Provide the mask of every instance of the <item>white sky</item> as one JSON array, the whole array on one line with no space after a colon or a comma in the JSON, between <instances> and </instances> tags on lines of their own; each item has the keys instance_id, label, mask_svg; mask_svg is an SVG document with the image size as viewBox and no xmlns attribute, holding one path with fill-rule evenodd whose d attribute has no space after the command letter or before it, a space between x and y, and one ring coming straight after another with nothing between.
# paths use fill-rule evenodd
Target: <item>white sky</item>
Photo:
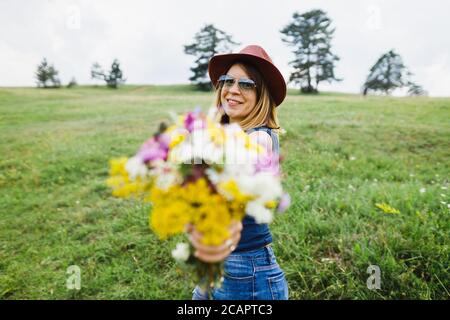
<instances>
[{"instance_id":1,"label":"white sky","mask_svg":"<svg viewBox=\"0 0 450 320\"><path fill-rule=\"evenodd\" d=\"M450 96L450 41L447 34L450 29L450 2L445 0L330 0L326 1L260 0L177 0L130 0L126 1L104 0L0 0L0 86L35 86L34 71L44 55L60 72L60 77L64 85L74 76L79 84L92 84L97 82L90 79L90 66L96 61L108 69L114 58L119 58L128 84L168 84L189 82L190 70L194 57L184 54L183 45L191 43L196 32L207 23L212 23L217 27L232 35L234 39L242 44L237 50L248 44L258 44L264 47L287 80L291 70L288 64L293 58L292 49L282 42L280 30L291 21L293 13L318 8L327 12L336 28L333 44L334 51L341 59L337 64L336 75L345 80L329 85L323 82L318 89L347 92L358 92L370 68L381 54L393 48L403 57L405 63L415 75L415 80L425 88L431 96Z\"/></svg>"}]
</instances>

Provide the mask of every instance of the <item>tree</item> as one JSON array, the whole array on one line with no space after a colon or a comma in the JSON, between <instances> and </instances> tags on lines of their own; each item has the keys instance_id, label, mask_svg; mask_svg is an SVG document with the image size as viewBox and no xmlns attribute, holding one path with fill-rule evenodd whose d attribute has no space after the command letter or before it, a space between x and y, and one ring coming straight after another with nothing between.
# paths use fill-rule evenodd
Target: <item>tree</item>
<instances>
[{"instance_id":1,"label":"tree","mask_svg":"<svg viewBox=\"0 0 450 320\"><path fill-rule=\"evenodd\" d=\"M72 77L72 78L69 83L68 82L67 88L71 88L78 85L77 84L75 77Z\"/></svg>"},{"instance_id":2,"label":"tree","mask_svg":"<svg viewBox=\"0 0 450 320\"><path fill-rule=\"evenodd\" d=\"M210 90L212 86L207 73L209 60L217 53L224 53L231 52L233 46L240 44L233 41L231 36L213 26L212 24L207 24L195 35L193 44L185 45L183 50L186 54L195 56L196 58L194 66L189 69L194 73L189 79L192 84L196 85L199 90Z\"/></svg>"},{"instance_id":3,"label":"tree","mask_svg":"<svg viewBox=\"0 0 450 320\"><path fill-rule=\"evenodd\" d=\"M98 63L94 63L91 68L91 78L98 79L106 81L107 87L117 89L118 85L127 81L123 77L123 73L120 67L120 62L116 59L112 62L110 73L106 73L103 69Z\"/></svg>"},{"instance_id":4,"label":"tree","mask_svg":"<svg viewBox=\"0 0 450 320\"><path fill-rule=\"evenodd\" d=\"M363 91L364 95L371 91L381 91L388 95L395 89L404 87L411 83L409 79L412 74L408 70L404 64L400 55L393 50L390 51L382 55L371 68L368 76L363 86Z\"/></svg>"},{"instance_id":5,"label":"tree","mask_svg":"<svg viewBox=\"0 0 450 320\"><path fill-rule=\"evenodd\" d=\"M314 93L318 92L318 86L321 81L342 81L334 75L335 62L339 61L339 57L331 52L331 42L335 29L331 27L331 20L323 10L312 10L302 14L296 13L293 14L293 21L284 27L280 32L285 36L281 40L294 49L295 59L289 63L294 69L290 76L289 81L300 85L302 92L309 93Z\"/></svg>"},{"instance_id":6,"label":"tree","mask_svg":"<svg viewBox=\"0 0 450 320\"><path fill-rule=\"evenodd\" d=\"M55 88L59 88L61 85L60 81L58 77L58 72L54 67L54 66L48 63L46 58L44 57L40 64L38 65L37 70L35 74L37 81L37 87L51 88L51 87ZM53 83L50 86L49 83Z\"/></svg>"},{"instance_id":7,"label":"tree","mask_svg":"<svg viewBox=\"0 0 450 320\"><path fill-rule=\"evenodd\" d=\"M409 82L408 85L408 95L411 96L424 96L428 95L427 91L424 90L423 87L415 83L411 82Z\"/></svg>"}]
</instances>

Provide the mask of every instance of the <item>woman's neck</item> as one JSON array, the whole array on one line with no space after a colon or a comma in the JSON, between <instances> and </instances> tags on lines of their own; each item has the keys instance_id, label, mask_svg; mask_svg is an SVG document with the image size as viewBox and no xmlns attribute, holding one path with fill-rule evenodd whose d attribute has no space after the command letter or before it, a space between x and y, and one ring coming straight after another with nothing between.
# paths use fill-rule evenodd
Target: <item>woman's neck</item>
<instances>
[{"instance_id":1,"label":"woman's neck","mask_svg":"<svg viewBox=\"0 0 450 320\"><path fill-rule=\"evenodd\" d=\"M232 123L236 123L240 125L241 125L241 123L240 119L232 118L230 116L229 121L230 125Z\"/></svg>"}]
</instances>

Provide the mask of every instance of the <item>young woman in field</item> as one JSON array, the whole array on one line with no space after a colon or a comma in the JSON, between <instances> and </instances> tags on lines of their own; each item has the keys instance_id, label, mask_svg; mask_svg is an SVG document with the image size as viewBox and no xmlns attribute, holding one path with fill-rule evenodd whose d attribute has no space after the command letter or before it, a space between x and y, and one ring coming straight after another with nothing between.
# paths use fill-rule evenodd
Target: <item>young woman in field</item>
<instances>
[{"instance_id":1,"label":"young woman in field","mask_svg":"<svg viewBox=\"0 0 450 320\"><path fill-rule=\"evenodd\" d=\"M279 155L278 124L276 108L281 104L286 95L286 84L282 75L263 48L255 45L246 47L238 53L216 55L209 62L209 76L216 89L216 105L218 109L218 115L222 123L238 123L249 135L252 139L265 147L269 153L275 152ZM196 249L196 256L206 262L216 262L224 260L224 280L221 287L213 290L212 297L219 300L257 300L288 299L288 288L284 273L278 264L271 246L272 236L267 224L257 224L253 218L247 215L242 222L233 224L230 229L232 237L221 246L206 246L201 243L201 235L195 230L190 229L190 240ZM208 295L197 286L193 292L193 300L208 299Z\"/></svg>"}]
</instances>

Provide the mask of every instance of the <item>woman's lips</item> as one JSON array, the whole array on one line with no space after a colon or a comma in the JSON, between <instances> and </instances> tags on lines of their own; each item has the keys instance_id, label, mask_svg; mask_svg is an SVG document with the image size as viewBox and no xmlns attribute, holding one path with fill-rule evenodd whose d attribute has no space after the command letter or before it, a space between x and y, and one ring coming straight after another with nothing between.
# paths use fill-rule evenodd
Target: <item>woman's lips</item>
<instances>
[{"instance_id":1,"label":"woman's lips","mask_svg":"<svg viewBox=\"0 0 450 320\"><path fill-rule=\"evenodd\" d=\"M227 102L230 107L233 107L238 105L239 103L240 105L240 102L232 99L227 99Z\"/></svg>"}]
</instances>

